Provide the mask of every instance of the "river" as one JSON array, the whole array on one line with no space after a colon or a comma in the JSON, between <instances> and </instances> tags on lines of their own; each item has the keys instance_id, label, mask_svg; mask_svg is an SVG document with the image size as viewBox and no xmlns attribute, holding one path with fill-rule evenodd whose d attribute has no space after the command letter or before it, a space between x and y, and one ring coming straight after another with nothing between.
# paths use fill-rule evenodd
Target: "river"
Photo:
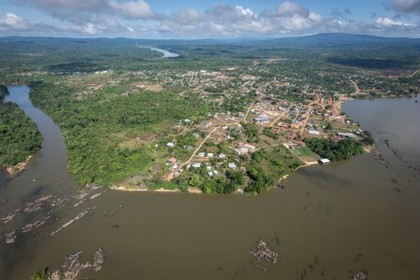
<instances>
[{"instance_id":1,"label":"river","mask_svg":"<svg viewBox=\"0 0 420 280\"><path fill-rule=\"evenodd\" d=\"M418 152L420 118L418 118L420 106L412 98L353 101L345 104L345 111L364 128L371 131L390 167L386 168L370 154L361 155L346 161L323 166L313 166L299 170L285 180L285 189L275 189L259 196L224 195L204 195L173 193L136 193L98 190L102 193L98 198L84 202L81 206L73 207L72 201L62 203L59 209L52 208L40 211L53 211L54 219L32 235L18 235L15 244L1 246L0 279L28 279L30 274L45 266L59 267L65 255L82 250L89 253L102 246L106 254L105 267L97 273L88 272L87 276L103 279L331 279L349 279L349 271L368 270L372 279L418 279L420 258L420 191L417 185L420 175L411 166L420 166ZM2 214L8 209L51 192L58 197L67 197L78 189L65 170L65 151L57 126L48 119L37 121L45 140L42 151L35 156L24 173L8 182L0 191L1 199L9 199L1 206ZM280 262L275 265L268 264L268 273L263 273L250 264L252 257L247 251L260 237L268 242L270 247L280 254ZM81 210L95 207L89 214L52 237L48 235ZM59 144L58 150L47 145L48 138L46 133L52 133ZM401 151L402 161L384 143L385 138ZM21 97L27 88L11 88L11 98ZM2 227L17 227L28 219L24 216ZM41 129L41 122L48 126L46 132Z\"/></svg>"},{"instance_id":2,"label":"river","mask_svg":"<svg viewBox=\"0 0 420 280\"><path fill-rule=\"evenodd\" d=\"M159 52L163 54L162 58L172 58L179 57L179 54L177 53L171 52L167 50L162 49L153 47L141 47L144 48L149 48L150 50Z\"/></svg>"}]
</instances>

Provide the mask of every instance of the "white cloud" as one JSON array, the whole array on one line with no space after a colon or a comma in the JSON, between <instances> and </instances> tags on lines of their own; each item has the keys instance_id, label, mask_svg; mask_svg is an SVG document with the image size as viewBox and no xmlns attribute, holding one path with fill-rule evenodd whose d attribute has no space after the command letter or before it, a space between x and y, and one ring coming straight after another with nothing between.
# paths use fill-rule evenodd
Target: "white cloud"
<instances>
[{"instance_id":1,"label":"white cloud","mask_svg":"<svg viewBox=\"0 0 420 280\"><path fill-rule=\"evenodd\" d=\"M3 34L52 34L91 36L102 36L161 37L168 33L173 37L189 38L193 37L270 36L281 36L285 34L295 35L326 32L342 32L365 33L379 35L405 36L420 37L419 20L408 17L375 17L367 21L359 21L355 20L350 10L334 10L328 15L322 15L310 10L303 6L291 1L284 1L275 8L258 13L248 7L240 5L216 5L207 10L199 10L192 8L187 8L168 14L157 14L148 3L154 1L140 0L8 0L47 12L51 16L42 23L34 23L24 19L13 13L8 13L0 19L0 29ZM416 11L420 0L393 0L392 9L401 12L410 9L412 13Z\"/></svg>"},{"instance_id":2,"label":"white cloud","mask_svg":"<svg viewBox=\"0 0 420 280\"><path fill-rule=\"evenodd\" d=\"M111 16L105 15L97 15L94 20L95 23L105 28L113 29L120 28L121 26L120 22L118 20Z\"/></svg>"},{"instance_id":3,"label":"white cloud","mask_svg":"<svg viewBox=\"0 0 420 280\"><path fill-rule=\"evenodd\" d=\"M404 23L400 21L395 21L389 18L385 17L379 17L378 19L377 17L376 23L378 26L383 27L401 26L415 26L414 24L406 23Z\"/></svg>"},{"instance_id":4,"label":"white cloud","mask_svg":"<svg viewBox=\"0 0 420 280\"><path fill-rule=\"evenodd\" d=\"M93 35L98 33L98 30L96 26L92 23L88 23L82 30L82 32L86 34Z\"/></svg>"},{"instance_id":5,"label":"white cloud","mask_svg":"<svg viewBox=\"0 0 420 280\"><path fill-rule=\"evenodd\" d=\"M270 35L299 32L319 26L324 20L322 16L314 12L310 12L304 8L296 4L289 2L284 2L276 12L266 11L258 16L252 9L242 6L238 6L217 5L210 9L202 13L194 9L186 9L166 17L158 22L158 28L160 32L168 32L181 35L192 35L199 34L202 36L235 36Z\"/></svg>"},{"instance_id":6,"label":"white cloud","mask_svg":"<svg viewBox=\"0 0 420 280\"><path fill-rule=\"evenodd\" d=\"M83 24L90 22L96 15L113 15L118 17L122 17L136 19L149 19L154 17L154 13L150 5L144 0L116 1L118 0L11 0L17 3L35 7L48 13L52 16L61 20L77 23L83 22Z\"/></svg>"},{"instance_id":7,"label":"white cloud","mask_svg":"<svg viewBox=\"0 0 420 280\"><path fill-rule=\"evenodd\" d=\"M242 7L242 6L237 5L235 8L235 11L238 16L249 17L254 17L255 14L254 13L251 9Z\"/></svg>"},{"instance_id":8,"label":"white cloud","mask_svg":"<svg viewBox=\"0 0 420 280\"><path fill-rule=\"evenodd\" d=\"M26 30L29 28L29 24L17 15L12 13L7 13L4 18L0 19L0 30Z\"/></svg>"},{"instance_id":9,"label":"white cloud","mask_svg":"<svg viewBox=\"0 0 420 280\"><path fill-rule=\"evenodd\" d=\"M121 15L128 18L141 19L147 19L151 18L155 15L154 14L149 4L147 3L143 0L124 2L121 3L114 0L110 0L108 3L111 8Z\"/></svg>"},{"instance_id":10,"label":"white cloud","mask_svg":"<svg viewBox=\"0 0 420 280\"><path fill-rule=\"evenodd\" d=\"M310 13L307 9L300 5L292 2L286 1L280 4L277 8L276 15L282 17L292 17L296 16L303 17L308 17Z\"/></svg>"}]
</instances>

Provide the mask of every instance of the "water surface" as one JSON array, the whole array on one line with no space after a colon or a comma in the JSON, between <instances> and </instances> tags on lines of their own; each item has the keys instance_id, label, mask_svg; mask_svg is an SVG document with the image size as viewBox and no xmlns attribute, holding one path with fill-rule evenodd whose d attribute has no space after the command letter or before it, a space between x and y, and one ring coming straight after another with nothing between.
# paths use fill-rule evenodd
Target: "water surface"
<instances>
[{"instance_id":1,"label":"water surface","mask_svg":"<svg viewBox=\"0 0 420 280\"><path fill-rule=\"evenodd\" d=\"M151 50L156 51L157 51L163 54L163 58L170 58L179 57L179 54L177 53L172 52L162 49L158 48L150 47Z\"/></svg>"}]
</instances>

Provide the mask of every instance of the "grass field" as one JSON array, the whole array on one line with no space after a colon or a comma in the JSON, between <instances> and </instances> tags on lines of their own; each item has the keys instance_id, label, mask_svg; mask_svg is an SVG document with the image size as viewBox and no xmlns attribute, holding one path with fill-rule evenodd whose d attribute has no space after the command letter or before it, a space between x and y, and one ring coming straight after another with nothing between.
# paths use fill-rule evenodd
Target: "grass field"
<instances>
[{"instance_id":1,"label":"grass field","mask_svg":"<svg viewBox=\"0 0 420 280\"><path fill-rule=\"evenodd\" d=\"M292 150L293 155L294 154L303 160L307 162L317 161L320 157L315 153L307 147L302 147Z\"/></svg>"}]
</instances>

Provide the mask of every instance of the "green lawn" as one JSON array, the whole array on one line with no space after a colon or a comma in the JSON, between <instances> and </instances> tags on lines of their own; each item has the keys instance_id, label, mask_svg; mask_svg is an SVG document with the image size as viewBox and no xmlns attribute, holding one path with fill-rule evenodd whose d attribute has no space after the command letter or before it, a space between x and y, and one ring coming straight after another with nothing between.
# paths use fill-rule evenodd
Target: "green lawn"
<instances>
[{"instance_id":1,"label":"green lawn","mask_svg":"<svg viewBox=\"0 0 420 280\"><path fill-rule=\"evenodd\" d=\"M292 153L304 160L307 161L315 161L319 159L319 156L307 147L306 146L304 147L297 148L293 150L292 149Z\"/></svg>"}]
</instances>

